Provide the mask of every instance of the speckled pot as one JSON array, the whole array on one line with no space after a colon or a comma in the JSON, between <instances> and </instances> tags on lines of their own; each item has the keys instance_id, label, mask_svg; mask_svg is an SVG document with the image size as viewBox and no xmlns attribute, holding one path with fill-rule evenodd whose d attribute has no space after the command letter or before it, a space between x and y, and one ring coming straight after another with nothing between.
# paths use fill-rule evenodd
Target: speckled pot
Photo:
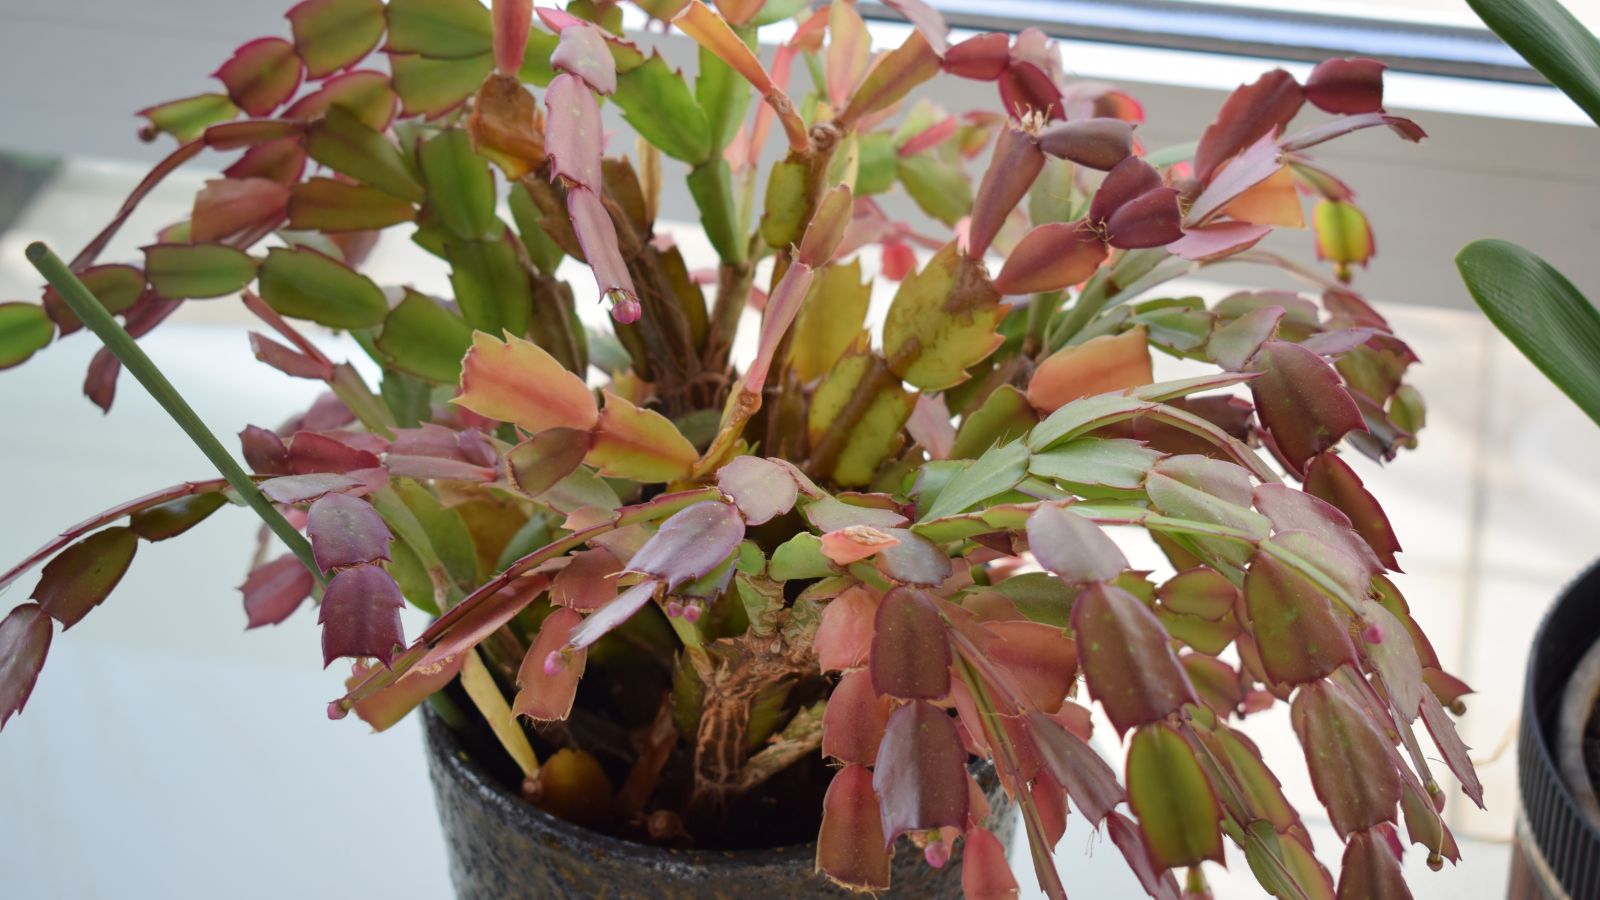
<instances>
[{"instance_id":1,"label":"speckled pot","mask_svg":"<svg viewBox=\"0 0 1600 900\"><path fill-rule=\"evenodd\" d=\"M430 711L424 718L429 764L447 845L451 875L459 900L575 900L594 897L609 900L729 900L856 897L813 874L815 844L746 851L678 851L628 842L587 830L525 803L474 761L449 729ZM957 900L961 895L961 865L959 856L939 871L925 865L918 854L904 847L894 856L891 891L878 896ZM1002 842L1008 843L1016 821L1013 807L1004 797L990 768L978 775L996 813L992 826Z\"/></svg>"}]
</instances>

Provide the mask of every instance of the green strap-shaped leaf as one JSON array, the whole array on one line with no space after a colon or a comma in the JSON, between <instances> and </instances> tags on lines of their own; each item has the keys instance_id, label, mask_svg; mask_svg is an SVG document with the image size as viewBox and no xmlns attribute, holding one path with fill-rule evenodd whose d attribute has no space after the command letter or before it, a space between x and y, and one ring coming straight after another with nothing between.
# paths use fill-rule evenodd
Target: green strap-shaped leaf
<instances>
[{"instance_id":1,"label":"green strap-shaped leaf","mask_svg":"<svg viewBox=\"0 0 1600 900\"><path fill-rule=\"evenodd\" d=\"M388 311L388 305L381 290L369 279L330 257L308 248L272 248L260 270L260 293L270 307L283 315L314 321L333 328L359 328L375 326L383 321Z\"/></svg>"},{"instance_id":2,"label":"green strap-shaped leaf","mask_svg":"<svg viewBox=\"0 0 1600 900\"><path fill-rule=\"evenodd\" d=\"M383 4L377 0L304 0L286 14L290 20L296 51L307 64L307 78L320 78L352 64L374 48L383 34L385 22Z\"/></svg>"},{"instance_id":3,"label":"green strap-shaped leaf","mask_svg":"<svg viewBox=\"0 0 1600 900\"><path fill-rule=\"evenodd\" d=\"M1163 868L1193 865L1207 859L1221 860L1223 853L1218 821L1220 813L1214 793L1190 746L1178 733L1165 725L1155 724L1137 730L1130 746L1127 763L1127 783L1130 803L1148 842L1153 860Z\"/></svg>"},{"instance_id":4,"label":"green strap-shaped leaf","mask_svg":"<svg viewBox=\"0 0 1600 900\"><path fill-rule=\"evenodd\" d=\"M526 335L533 301L528 277L507 239L448 241L445 254L451 265L451 280L457 302L467 323L476 329L498 336L504 330L518 336Z\"/></svg>"},{"instance_id":5,"label":"green strap-shaped leaf","mask_svg":"<svg viewBox=\"0 0 1600 900\"><path fill-rule=\"evenodd\" d=\"M152 287L160 296L170 299L186 299L219 297L238 291L255 278L257 261L241 250L221 244L157 244L145 248L146 263L145 268Z\"/></svg>"},{"instance_id":6,"label":"green strap-shaped leaf","mask_svg":"<svg viewBox=\"0 0 1600 900\"><path fill-rule=\"evenodd\" d=\"M397 54L390 58L393 85L402 102L402 111L405 116L422 115L436 117L463 102L475 92L493 68L493 52L486 52L479 55L458 59L436 59L419 55Z\"/></svg>"},{"instance_id":7,"label":"green strap-shaped leaf","mask_svg":"<svg viewBox=\"0 0 1600 900\"><path fill-rule=\"evenodd\" d=\"M386 9L389 31L388 49L395 52L416 53L435 58L450 59L475 56L492 50L492 19L486 6L476 0L391 0Z\"/></svg>"},{"instance_id":8,"label":"green strap-shaped leaf","mask_svg":"<svg viewBox=\"0 0 1600 900\"><path fill-rule=\"evenodd\" d=\"M494 178L487 161L473 151L470 137L464 130L452 129L444 131L422 143L419 152L420 165L428 188L428 205L452 233L465 241L485 237L496 228Z\"/></svg>"},{"instance_id":9,"label":"green strap-shaped leaf","mask_svg":"<svg viewBox=\"0 0 1600 900\"><path fill-rule=\"evenodd\" d=\"M699 51L699 66L695 84L695 95L708 121L711 154L719 154L735 136L748 108L752 92L749 83L718 57L702 47Z\"/></svg>"},{"instance_id":10,"label":"green strap-shaped leaf","mask_svg":"<svg viewBox=\"0 0 1600 900\"><path fill-rule=\"evenodd\" d=\"M1600 425L1600 312L1564 276L1532 252L1503 240L1479 240L1462 249L1455 262L1471 294L1497 328L1592 419Z\"/></svg>"},{"instance_id":11,"label":"green strap-shaped leaf","mask_svg":"<svg viewBox=\"0 0 1600 900\"><path fill-rule=\"evenodd\" d=\"M657 55L653 55L643 64L619 75L613 99L622 111L625 119L640 135L667 155L692 164L706 160L712 152L711 134L706 114L691 92L683 74L671 68Z\"/></svg>"},{"instance_id":12,"label":"green strap-shaped leaf","mask_svg":"<svg viewBox=\"0 0 1600 900\"><path fill-rule=\"evenodd\" d=\"M377 350L396 368L437 383L454 384L459 381L462 360L471 344L471 328L459 317L423 295L408 290L403 300L390 312L376 341Z\"/></svg>"},{"instance_id":13,"label":"green strap-shaped leaf","mask_svg":"<svg viewBox=\"0 0 1600 900\"><path fill-rule=\"evenodd\" d=\"M1553 84L1564 92L1592 119L1600 124L1600 42L1558 0L1468 0L1469 5L1491 29Z\"/></svg>"},{"instance_id":14,"label":"green strap-shaped leaf","mask_svg":"<svg viewBox=\"0 0 1600 900\"><path fill-rule=\"evenodd\" d=\"M415 219L416 210L410 203L372 187L328 178L313 178L293 186L288 203L289 228L333 233L351 231L378 230Z\"/></svg>"},{"instance_id":15,"label":"green strap-shaped leaf","mask_svg":"<svg viewBox=\"0 0 1600 900\"><path fill-rule=\"evenodd\" d=\"M188 142L196 138L209 126L235 118L240 113L238 109L226 94L209 93L172 101L141 110L139 114L150 121L144 132L151 138L162 132L171 134L181 142Z\"/></svg>"},{"instance_id":16,"label":"green strap-shaped leaf","mask_svg":"<svg viewBox=\"0 0 1600 900\"><path fill-rule=\"evenodd\" d=\"M687 184L700 213L705 232L723 263L738 264L746 259L746 243L738 225L739 220L730 167L726 160L717 157L692 169L687 178Z\"/></svg>"},{"instance_id":17,"label":"green strap-shaped leaf","mask_svg":"<svg viewBox=\"0 0 1600 900\"><path fill-rule=\"evenodd\" d=\"M385 136L360 120L355 114L339 105L328 108L325 116L311 125L307 137L307 151L312 159L338 172L399 198L413 202L421 202L425 196L425 189L397 146Z\"/></svg>"}]
</instances>

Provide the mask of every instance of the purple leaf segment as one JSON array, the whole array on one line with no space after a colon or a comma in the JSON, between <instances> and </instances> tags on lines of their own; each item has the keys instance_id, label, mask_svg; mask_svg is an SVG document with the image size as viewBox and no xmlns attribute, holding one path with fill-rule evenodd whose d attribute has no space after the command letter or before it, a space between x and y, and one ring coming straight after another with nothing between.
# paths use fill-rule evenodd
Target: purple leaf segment
<instances>
[{"instance_id":1,"label":"purple leaf segment","mask_svg":"<svg viewBox=\"0 0 1600 900\"><path fill-rule=\"evenodd\" d=\"M734 506L719 501L705 501L687 507L667 519L630 560L628 570L654 576L665 582L669 590L707 574L734 553L744 536L745 523Z\"/></svg>"},{"instance_id":2,"label":"purple leaf segment","mask_svg":"<svg viewBox=\"0 0 1600 900\"><path fill-rule=\"evenodd\" d=\"M27 702L46 657L52 636L52 628L50 618L39 604L25 603L14 608L4 620L0 620L0 729L13 714L21 712Z\"/></svg>"},{"instance_id":3,"label":"purple leaf segment","mask_svg":"<svg viewBox=\"0 0 1600 900\"><path fill-rule=\"evenodd\" d=\"M346 494L331 493L313 502L309 510L306 529L317 565L326 571L389 559L389 544L393 537L379 514L369 503Z\"/></svg>"},{"instance_id":4,"label":"purple leaf segment","mask_svg":"<svg viewBox=\"0 0 1600 900\"><path fill-rule=\"evenodd\" d=\"M404 642L399 612L404 602L400 589L392 577L380 567L368 564L347 569L334 576L324 593L318 620L323 627L322 643L325 667L339 657L375 657L387 663Z\"/></svg>"},{"instance_id":5,"label":"purple leaf segment","mask_svg":"<svg viewBox=\"0 0 1600 900\"><path fill-rule=\"evenodd\" d=\"M873 785L880 797L885 847L905 832L945 827L964 828L969 810L966 764L967 756L952 718L928 702L914 701L899 707L891 716L874 766Z\"/></svg>"}]
</instances>

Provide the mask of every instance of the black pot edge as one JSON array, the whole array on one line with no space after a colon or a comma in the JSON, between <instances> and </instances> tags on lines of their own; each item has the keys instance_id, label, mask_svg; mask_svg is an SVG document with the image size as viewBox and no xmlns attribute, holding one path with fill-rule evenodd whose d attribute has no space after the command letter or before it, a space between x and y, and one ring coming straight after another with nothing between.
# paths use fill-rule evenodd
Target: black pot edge
<instances>
[{"instance_id":1,"label":"black pot edge","mask_svg":"<svg viewBox=\"0 0 1600 900\"><path fill-rule=\"evenodd\" d=\"M1571 897L1600 898L1600 829L1586 818L1561 774L1552 748L1563 690L1574 667L1591 645L1600 639L1600 561L1568 584L1537 630L1529 653L1518 742L1518 782L1521 807L1518 827L1537 854L1534 867L1545 869Z\"/></svg>"},{"instance_id":2,"label":"black pot edge","mask_svg":"<svg viewBox=\"0 0 1600 900\"><path fill-rule=\"evenodd\" d=\"M424 730L429 753L444 763L457 776L487 797L511 821L530 832L576 843L580 842L614 859L633 861L647 868L660 865L665 858L675 864L698 868L722 866L793 866L798 862L815 860L816 842L773 848L738 850L680 850L628 841L583 827L542 810L517 796L473 759L453 737L450 730L431 709L424 706Z\"/></svg>"}]
</instances>

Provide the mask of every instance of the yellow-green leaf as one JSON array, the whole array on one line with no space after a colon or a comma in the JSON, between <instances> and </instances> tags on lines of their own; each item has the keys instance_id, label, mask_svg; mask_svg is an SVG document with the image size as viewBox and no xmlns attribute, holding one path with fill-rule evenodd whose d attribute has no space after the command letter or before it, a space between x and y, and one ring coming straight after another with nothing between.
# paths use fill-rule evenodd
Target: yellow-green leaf
<instances>
[{"instance_id":1,"label":"yellow-green leaf","mask_svg":"<svg viewBox=\"0 0 1600 900\"><path fill-rule=\"evenodd\" d=\"M833 464L832 478L844 486L859 486L868 484L879 465L904 441L901 430L908 419L915 403L915 397L895 382L873 395L858 421L849 430ZM858 393L871 367L884 365L882 360L867 353L865 346L838 361L813 398L808 425L814 449L833 422Z\"/></svg>"},{"instance_id":2,"label":"yellow-green leaf","mask_svg":"<svg viewBox=\"0 0 1600 900\"><path fill-rule=\"evenodd\" d=\"M479 414L501 421L513 423L533 434L552 428L563 427L586 431L594 427L599 417L594 398L586 384L541 347L521 338L509 335L505 341L478 331L463 363L460 394L452 401Z\"/></svg>"},{"instance_id":3,"label":"yellow-green leaf","mask_svg":"<svg viewBox=\"0 0 1600 900\"><path fill-rule=\"evenodd\" d=\"M1004 340L995 332L1006 311L979 264L959 253L953 242L939 251L923 270L902 281L884 324L884 353L893 372L923 390L943 390L967 380L967 369L990 355Z\"/></svg>"},{"instance_id":4,"label":"yellow-green leaf","mask_svg":"<svg viewBox=\"0 0 1600 900\"><path fill-rule=\"evenodd\" d=\"M1219 822L1220 812L1215 795L1190 746L1181 735L1164 724L1154 724L1137 729L1130 746L1127 763L1127 782L1129 801L1147 841L1153 861L1163 869L1196 864L1207 859L1222 862L1223 854Z\"/></svg>"},{"instance_id":5,"label":"yellow-green leaf","mask_svg":"<svg viewBox=\"0 0 1600 900\"><path fill-rule=\"evenodd\" d=\"M257 261L241 250L222 244L157 244L145 248L145 269L152 288L161 296L170 299L191 299L219 297L238 291L256 277Z\"/></svg>"},{"instance_id":6,"label":"yellow-green leaf","mask_svg":"<svg viewBox=\"0 0 1600 900\"><path fill-rule=\"evenodd\" d=\"M861 265L859 259L853 259L848 263L829 265L818 272L809 295L795 321L790 360L801 380L808 382L827 373L849 347L862 328L871 296L871 281L861 281Z\"/></svg>"},{"instance_id":7,"label":"yellow-green leaf","mask_svg":"<svg viewBox=\"0 0 1600 900\"><path fill-rule=\"evenodd\" d=\"M622 111L624 118L640 136L667 155L692 164L706 160L711 152L710 128L705 113L691 92L683 72L672 69L657 55L653 55L641 65L619 75L612 99Z\"/></svg>"},{"instance_id":8,"label":"yellow-green leaf","mask_svg":"<svg viewBox=\"0 0 1600 900\"><path fill-rule=\"evenodd\" d=\"M499 224L495 214L495 182L487 161L474 152L469 135L462 129L449 129L421 143L418 156L428 191L428 205L447 229L461 239L468 240L486 237Z\"/></svg>"},{"instance_id":9,"label":"yellow-green leaf","mask_svg":"<svg viewBox=\"0 0 1600 900\"><path fill-rule=\"evenodd\" d=\"M492 50L493 31L491 17L487 8L477 0L390 0L386 10L389 30L388 50L399 53L417 53L434 58L451 59L475 56Z\"/></svg>"},{"instance_id":10,"label":"yellow-green leaf","mask_svg":"<svg viewBox=\"0 0 1600 900\"><path fill-rule=\"evenodd\" d=\"M19 302L0 303L0 370L20 364L49 343L54 336L55 326L42 306Z\"/></svg>"},{"instance_id":11,"label":"yellow-green leaf","mask_svg":"<svg viewBox=\"0 0 1600 900\"><path fill-rule=\"evenodd\" d=\"M607 390L604 394L605 404L593 433L593 443L584 461L597 468L602 475L649 483L660 483L688 477L699 455L695 448L668 419L653 410L643 409Z\"/></svg>"},{"instance_id":12,"label":"yellow-green leaf","mask_svg":"<svg viewBox=\"0 0 1600 900\"><path fill-rule=\"evenodd\" d=\"M349 66L375 48L385 28L383 4L378 0L304 0L288 12L296 51L307 66L306 78L317 79Z\"/></svg>"},{"instance_id":13,"label":"yellow-green leaf","mask_svg":"<svg viewBox=\"0 0 1600 900\"><path fill-rule=\"evenodd\" d=\"M436 59L418 55L398 54L390 57L393 85L402 102L402 113L408 116L421 114L431 118L450 110L464 101L474 93L493 69L493 51L459 59Z\"/></svg>"},{"instance_id":14,"label":"yellow-green leaf","mask_svg":"<svg viewBox=\"0 0 1600 900\"><path fill-rule=\"evenodd\" d=\"M463 358L472 343L472 329L458 316L427 297L408 289L404 299L389 313L375 342L378 352L396 369L437 383L454 384L459 381Z\"/></svg>"},{"instance_id":15,"label":"yellow-green leaf","mask_svg":"<svg viewBox=\"0 0 1600 900\"><path fill-rule=\"evenodd\" d=\"M260 270L261 295L268 305L283 315L310 320L333 328L361 328L379 325L388 313L388 304L381 290L369 279L330 257L311 249L301 248L272 248Z\"/></svg>"}]
</instances>

